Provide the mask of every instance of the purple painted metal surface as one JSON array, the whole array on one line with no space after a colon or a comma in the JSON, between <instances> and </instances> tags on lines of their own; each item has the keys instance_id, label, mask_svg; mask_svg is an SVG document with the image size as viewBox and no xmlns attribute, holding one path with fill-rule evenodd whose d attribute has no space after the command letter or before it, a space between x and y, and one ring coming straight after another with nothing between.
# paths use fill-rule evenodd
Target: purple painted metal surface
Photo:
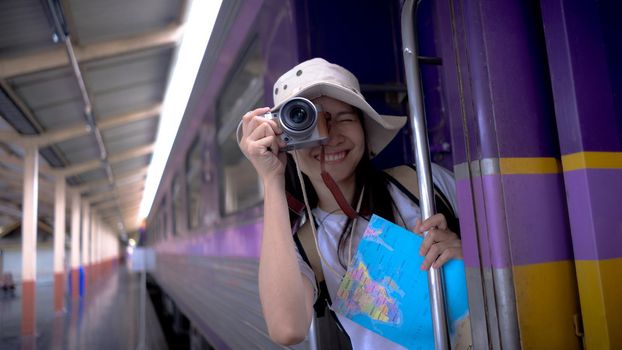
<instances>
[{"instance_id":1,"label":"purple painted metal surface","mask_svg":"<svg viewBox=\"0 0 622 350\"><path fill-rule=\"evenodd\" d=\"M505 204L504 199L506 198L502 186L500 175L487 175L482 177L482 182L485 201L483 206L479 205L479 211L484 212L485 214L488 226L488 238L490 242L491 266L497 268L503 268L512 266L512 261L510 256L509 237Z\"/></svg>"},{"instance_id":2,"label":"purple painted metal surface","mask_svg":"<svg viewBox=\"0 0 622 350\"><path fill-rule=\"evenodd\" d=\"M573 234L574 255L576 260L597 260L617 258L622 257L622 212L620 202L622 195L622 169L582 169L563 173L568 192L568 208L570 215L570 222Z\"/></svg>"},{"instance_id":3,"label":"purple painted metal surface","mask_svg":"<svg viewBox=\"0 0 622 350\"><path fill-rule=\"evenodd\" d=\"M463 249L466 265L470 267L486 267L505 268L513 266L558 261L572 259L573 255L569 234L570 229L567 223L565 206L560 203L564 195L560 174L545 175L491 175L473 178L473 195L469 179L458 180L456 186L459 206L461 214L461 225ZM472 203L472 196L475 196L475 209ZM476 217L469 215L472 211Z\"/></svg>"},{"instance_id":4,"label":"purple painted metal surface","mask_svg":"<svg viewBox=\"0 0 622 350\"><path fill-rule=\"evenodd\" d=\"M531 174L527 175L503 175L501 179L503 186L503 192L506 199L505 208L510 241L510 246L513 266L569 260L573 259L572 245L566 207L563 202L565 196L561 174L544 174L536 175Z\"/></svg>"},{"instance_id":5,"label":"purple painted metal surface","mask_svg":"<svg viewBox=\"0 0 622 350\"><path fill-rule=\"evenodd\" d=\"M156 251L163 254L196 255L206 256L237 257L258 259L259 255L262 233L262 222L256 222L245 225L215 231L199 235L192 235L170 239L160 242L156 247Z\"/></svg>"},{"instance_id":6,"label":"purple painted metal surface","mask_svg":"<svg viewBox=\"0 0 622 350\"><path fill-rule=\"evenodd\" d=\"M544 48L538 25L537 8L527 2L518 1L475 1L465 2L464 15L470 19L466 27L466 37L469 48L469 65L476 112L475 120L471 130L478 130L483 157L515 157L554 156L559 154L553 113L549 100L549 88L546 76Z\"/></svg>"},{"instance_id":7,"label":"purple painted metal surface","mask_svg":"<svg viewBox=\"0 0 622 350\"><path fill-rule=\"evenodd\" d=\"M448 112L452 117L451 122L454 157L455 164L482 158L552 156L559 155L553 111L550 100L550 87L548 83L544 47L539 19L539 10L535 4L519 1L487 2L478 1L466 2L450 2L436 2L439 19L440 49L443 59L444 86Z\"/></svg>"},{"instance_id":8,"label":"purple painted metal surface","mask_svg":"<svg viewBox=\"0 0 622 350\"><path fill-rule=\"evenodd\" d=\"M602 25L598 10L598 1L542 1L542 11L557 120L562 155L585 151L622 151L622 143L618 134L622 128L622 117L616 114L608 65L619 65L619 62L607 62L605 37L602 31Z\"/></svg>"},{"instance_id":9,"label":"purple painted metal surface","mask_svg":"<svg viewBox=\"0 0 622 350\"><path fill-rule=\"evenodd\" d=\"M472 90L469 81L466 51L465 29L462 16L456 13L459 9L455 8L453 3L449 1L434 1L434 5L438 16L438 37L439 53L443 60L443 65L441 70L442 78L442 86L447 112L449 116L452 141L453 160L455 164L461 164L473 159L481 159L481 154L478 145L476 131L469 129L469 125L463 121L475 115Z\"/></svg>"},{"instance_id":10,"label":"purple painted metal surface","mask_svg":"<svg viewBox=\"0 0 622 350\"><path fill-rule=\"evenodd\" d=\"M480 261L479 251L481 246L483 251L487 251L488 247L487 240L480 240L479 245L477 235L478 227L480 231L485 230L485 226L477 226L475 209L473 205L470 180L464 179L456 181L456 193L459 211L461 213L460 224L462 247L465 265L468 267L478 268L481 266L491 266L487 254L483 254ZM481 194L481 190L476 192Z\"/></svg>"},{"instance_id":11,"label":"purple painted metal surface","mask_svg":"<svg viewBox=\"0 0 622 350\"><path fill-rule=\"evenodd\" d=\"M424 98L424 107L430 147L430 157L432 161L450 170L453 166L453 161L451 147L451 138L449 122L449 117L443 96L442 81L441 77L442 67L437 65L423 64L419 64ZM428 1L419 3L417 11L417 31L419 50L418 55L428 57L440 57L437 47L438 43L437 24L438 16L434 13L435 9L434 2Z\"/></svg>"}]
</instances>

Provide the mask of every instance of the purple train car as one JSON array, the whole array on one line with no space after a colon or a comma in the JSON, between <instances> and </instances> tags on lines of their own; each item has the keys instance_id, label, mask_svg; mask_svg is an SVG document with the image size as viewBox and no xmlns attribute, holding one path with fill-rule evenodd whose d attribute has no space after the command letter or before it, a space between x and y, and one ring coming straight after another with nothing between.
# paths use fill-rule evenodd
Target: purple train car
<instances>
[{"instance_id":1,"label":"purple train car","mask_svg":"<svg viewBox=\"0 0 622 350\"><path fill-rule=\"evenodd\" d=\"M622 217L619 203L622 193L622 49L614 34L620 30L622 7L617 1L578 0L574 1L460 1L421 1L415 17L422 85L432 159L455 173L475 349L581 349L622 348L622 275ZM238 148L234 132L242 115L252 108L272 105L272 87L278 76L297 63L316 56L349 68L360 79L363 94L381 114L408 115L400 22L402 1L224 0L201 68L147 223L147 243L157 251L157 266L150 279L160 305L176 336L189 339L192 348L242 349L278 349L268 336L258 297L257 275L262 226L262 187L255 172ZM413 162L410 129L406 127L375 162L379 168ZM308 349L309 340L291 348Z\"/></svg>"}]
</instances>

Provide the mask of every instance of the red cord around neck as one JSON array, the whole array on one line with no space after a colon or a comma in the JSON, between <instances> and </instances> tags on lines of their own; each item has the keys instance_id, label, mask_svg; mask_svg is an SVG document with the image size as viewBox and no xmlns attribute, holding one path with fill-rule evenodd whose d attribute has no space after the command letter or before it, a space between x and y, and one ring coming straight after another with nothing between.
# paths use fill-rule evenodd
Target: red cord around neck
<instances>
[{"instance_id":1,"label":"red cord around neck","mask_svg":"<svg viewBox=\"0 0 622 350\"><path fill-rule=\"evenodd\" d=\"M355 219L357 216L356 212L344 197L339 187L332 177L329 173L325 171L325 151L324 146L321 146L321 153L320 157L321 167L321 176L324 183L332 194L342 211L351 219Z\"/></svg>"}]
</instances>

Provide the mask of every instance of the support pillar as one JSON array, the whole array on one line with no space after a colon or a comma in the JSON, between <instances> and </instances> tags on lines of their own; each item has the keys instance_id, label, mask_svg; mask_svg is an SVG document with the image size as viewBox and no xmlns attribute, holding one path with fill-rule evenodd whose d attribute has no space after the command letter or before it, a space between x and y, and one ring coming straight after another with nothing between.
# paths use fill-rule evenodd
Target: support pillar
<instances>
[{"instance_id":1,"label":"support pillar","mask_svg":"<svg viewBox=\"0 0 622 350\"><path fill-rule=\"evenodd\" d=\"M82 275L81 282L81 296L84 296L86 293L87 285L86 281L89 274L89 254L90 214L90 203L86 200L82 202L82 228L81 235L82 239L81 254L81 271Z\"/></svg>"},{"instance_id":2,"label":"support pillar","mask_svg":"<svg viewBox=\"0 0 622 350\"><path fill-rule=\"evenodd\" d=\"M64 177L60 177L56 179L55 190L55 208L54 231L54 312L62 312L64 309L65 277L65 268L64 264L65 252L65 233L66 191L66 182Z\"/></svg>"},{"instance_id":3,"label":"support pillar","mask_svg":"<svg viewBox=\"0 0 622 350\"><path fill-rule=\"evenodd\" d=\"M22 336L34 336L36 333L36 297L35 293L36 281L36 245L37 235L38 171L38 149L34 147L27 147L25 153L23 192L22 242L22 319L21 330Z\"/></svg>"},{"instance_id":4,"label":"support pillar","mask_svg":"<svg viewBox=\"0 0 622 350\"><path fill-rule=\"evenodd\" d=\"M80 207L80 192L72 192L72 209L71 216L72 214L71 227L71 293L74 300L79 298L79 279L80 257L80 214L81 216Z\"/></svg>"},{"instance_id":5,"label":"support pillar","mask_svg":"<svg viewBox=\"0 0 622 350\"><path fill-rule=\"evenodd\" d=\"M89 277L89 281L91 284L95 282L97 273L97 264L95 254L95 249L97 241L96 240L97 224L98 218L94 211L91 216L90 234L90 238L89 240L90 244L89 249L89 257L90 271L91 273Z\"/></svg>"}]
</instances>

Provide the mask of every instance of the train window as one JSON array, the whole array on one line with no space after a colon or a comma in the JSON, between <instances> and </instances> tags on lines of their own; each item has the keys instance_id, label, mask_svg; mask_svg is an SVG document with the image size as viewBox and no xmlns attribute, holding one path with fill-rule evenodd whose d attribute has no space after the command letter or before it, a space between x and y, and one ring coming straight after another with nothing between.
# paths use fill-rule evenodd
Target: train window
<instances>
[{"instance_id":1,"label":"train window","mask_svg":"<svg viewBox=\"0 0 622 350\"><path fill-rule=\"evenodd\" d=\"M159 234L160 226L160 221L158 213L158 211L156 211L156 215L153 222L153 226L151 231L149 233L145 238L149 243L149 244L153 244L154 240L155 242L155 237Z\"/></svg>"},{"instance_id":2,"label":"train window","mask_svg":"<svg viewBox=\"0 0 622 350\"><path fill-rule=\"evenodd\" d=\"M249 110L262 106L264 88L263 83L265 66L260 49L259 42L255 39L240 58L222 92L218 99L217 109L218 123L218 130L217 137L221 164L220 199L221 212L225 215L231 214L261 203L263 196L263 190L258 176L251 163L246 160L238 147L235 132L242 115Z\"/></svg>"},{"instance_id":3,"label":"train window","mask_svg":"<svg viewBox=\"0 0 622 350\"><path fill-rule=\"evenodd\" d=\"M202 209L201 190L201 182L202 178L201 174L202 168L202 161L200 153L200 147L199 136L194 141L186 158L186 164L185 168L186 172L186 190L188 221L188 228L193 229L199 226Z\"/></svg>"},{"instance_id":4,"label":"train window","mask_svg":"<svg viewBox=\"0 0 622 350\"><path fill-rule=\"evenodd\" d=\"M183 179L178 172L173 179L172 192L172 219L173 235L179 234L182 229L183 218L182 197L182 183Z\"/></svg>"},{"instance_id":5,"label":"train window","mask_svg":"<svg viewBox=\"0 0 622 350\"><path fill-rule=\"evenodd\" d=\"M168 229L167 226L167 217L168 211L166 205L166 197L163 197L162 202L161 200L160 211L159 209L161 220L161 228L160 233L157 238L156 241L160 241L164 239L166 237Z\"/></svg>"}]
</instances>

